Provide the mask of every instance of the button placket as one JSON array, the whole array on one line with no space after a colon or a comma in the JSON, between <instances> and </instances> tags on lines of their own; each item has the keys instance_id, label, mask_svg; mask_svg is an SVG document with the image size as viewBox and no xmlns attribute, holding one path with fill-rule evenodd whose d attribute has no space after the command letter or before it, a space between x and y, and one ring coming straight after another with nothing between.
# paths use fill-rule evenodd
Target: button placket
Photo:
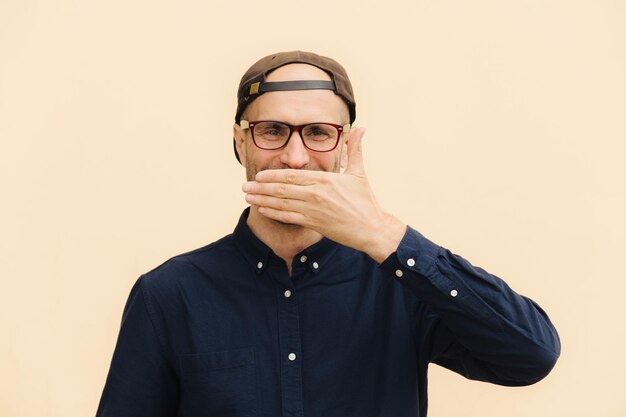
<instances>
[{"instance_id":1,"label":"button placket","mask_svg":"<svg viewBox=\"0 0 626 417\"><path fill-rule=\"evenodd\" d=\"M288 415L301 416L303 407L302 390L302 371L301 367L302 363L300 355L302 351L301 344L300 325L298 303L295 287L288 285L286 289L285 286L278 287L278 332L280 356L282 364L280 368L281 400L284 414Z\"/></svg>"}]
</instances>

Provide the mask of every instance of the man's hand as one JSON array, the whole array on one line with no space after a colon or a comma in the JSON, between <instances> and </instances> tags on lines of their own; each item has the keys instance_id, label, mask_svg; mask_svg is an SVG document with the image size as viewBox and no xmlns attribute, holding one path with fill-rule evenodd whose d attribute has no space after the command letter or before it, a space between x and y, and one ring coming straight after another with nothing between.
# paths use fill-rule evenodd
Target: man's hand
<instances>
[{"instance_id":1,"label":"man's hand","mask_svg":"<svg viewBox=\"0 0 626 417\"><path fill-rule=\"evenodd\" d=\"M348 162L344 173L289 169L267 170L257 173L255 181L247 182L243 187L248 203L258 206L259 213L269 218L286 223L296 224L315 230L331 240L364 252L380 263L395 251L406 230L406 226L394 217L384 212L377 202L369 184L364 169L361 143L364 132L364 128L355 128L351 131L347 145Z\"/></svg>"}]
</instances>

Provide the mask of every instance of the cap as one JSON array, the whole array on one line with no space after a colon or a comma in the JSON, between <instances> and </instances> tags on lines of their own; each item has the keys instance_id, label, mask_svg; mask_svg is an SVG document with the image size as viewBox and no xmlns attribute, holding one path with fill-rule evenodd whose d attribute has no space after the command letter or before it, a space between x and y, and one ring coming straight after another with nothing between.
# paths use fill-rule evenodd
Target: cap
<instances>
[{"instance_id":1,"label":"cap","mask_svg":"<svg viewBox=\"0 0 626 417\"><path fill-rule=\"evenodd\" d=\"M253 101L265 92L274 91L306 90L311 89L327 89L331 90L344 99L349 109L351 125L356 117L354 94L349 78L344 68L333 59L305 51L277 52L262 58L250 67L243 76L240 82L237 95L238 101L235 122L239 123L246 107ZM323 70L329 74L331 81L315 80L305 80L274 82L264 81L269 73L278 68L291 63L301 63L313 65ZM239 161L239 157L235 147L235 155Z\"/></svg>"}]
</instances>

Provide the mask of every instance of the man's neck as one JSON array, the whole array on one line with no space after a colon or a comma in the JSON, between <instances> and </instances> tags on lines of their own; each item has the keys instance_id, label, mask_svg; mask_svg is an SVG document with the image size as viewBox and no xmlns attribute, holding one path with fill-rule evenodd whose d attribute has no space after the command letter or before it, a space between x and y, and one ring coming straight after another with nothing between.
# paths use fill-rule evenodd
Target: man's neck
<instances>
[{"instance_id":1,"label":"man's neck","mask_svg":"<svg viewBox=\"0 0 626 417\"><path fill-rule=\"evenodd\" d=\"M289 224L284 224L273 220L259 214L256 206L252 206L247 219L247 223L250 228L257 238L270 247L275 254L284 260L287 266L289 275L291 275L292 265L292 260L298 253L322 239L322 235L315 231L301 226Z\"/></svg>"}]
</instances>

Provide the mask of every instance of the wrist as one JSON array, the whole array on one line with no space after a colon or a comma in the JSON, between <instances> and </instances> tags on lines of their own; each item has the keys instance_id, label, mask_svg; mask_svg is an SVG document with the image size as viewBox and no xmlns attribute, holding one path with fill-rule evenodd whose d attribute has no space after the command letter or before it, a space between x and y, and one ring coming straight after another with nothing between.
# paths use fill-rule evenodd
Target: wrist
<instances>
[{"instance_id":1,"label":"wrist","mask_svg":"<svg viewBox=\"0 0 626 417\"><path fill-rule=\"evenodd\" d=\"M365 252L374 260L379 264L389 257L392 253L396 251L400 243L406 232L406 225L398 219L392 215L385 213L383 219L380 223L378 223L372 235L372 241Z\"/></svg>"}]
</instances>

